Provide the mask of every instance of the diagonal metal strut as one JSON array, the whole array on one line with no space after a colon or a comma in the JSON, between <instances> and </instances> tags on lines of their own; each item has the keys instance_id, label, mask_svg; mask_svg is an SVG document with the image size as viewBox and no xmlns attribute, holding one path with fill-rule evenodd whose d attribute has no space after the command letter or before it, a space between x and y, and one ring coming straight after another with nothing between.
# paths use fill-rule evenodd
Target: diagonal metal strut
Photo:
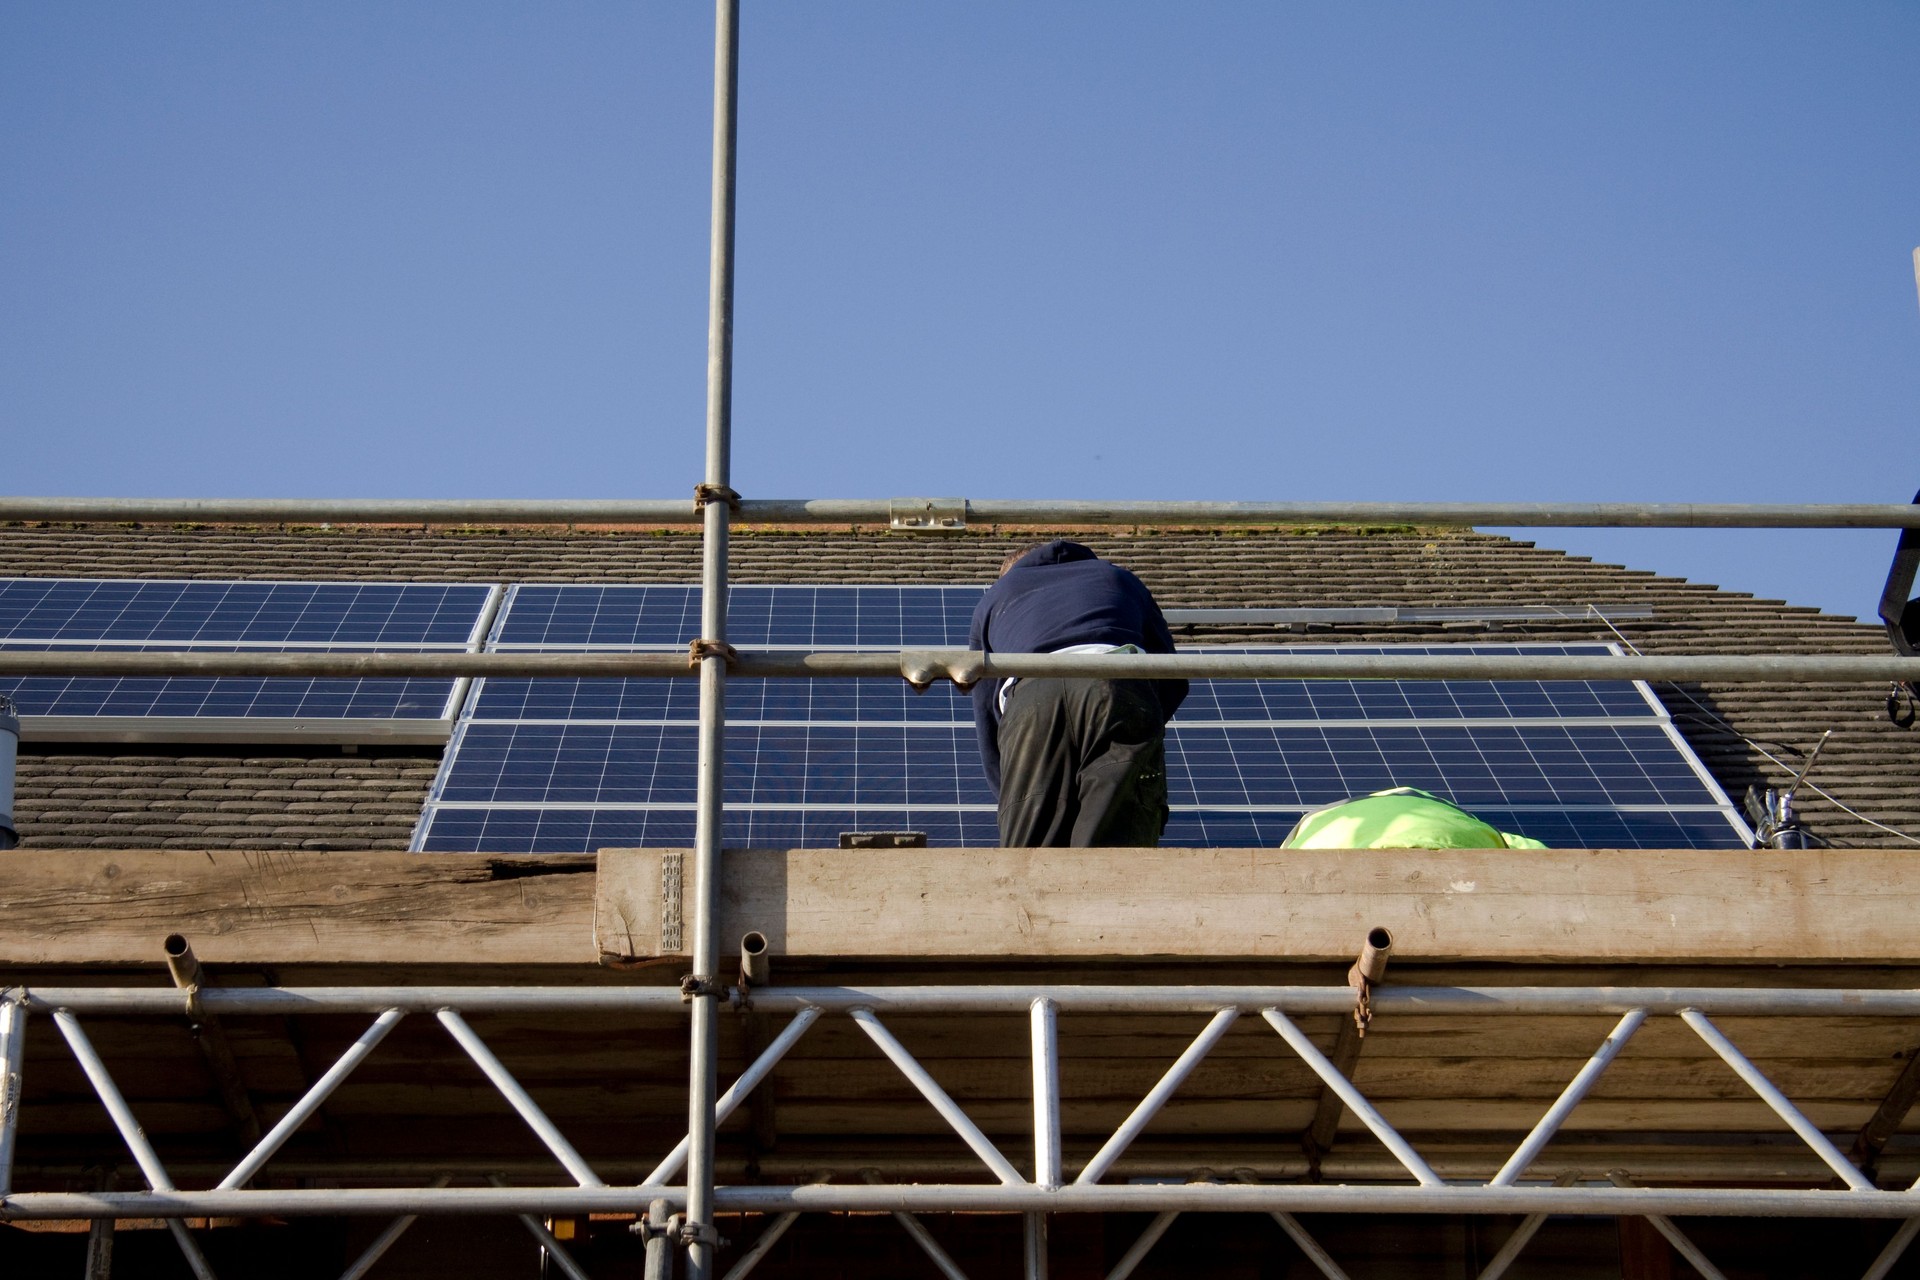
<instances>
[{"instance_id":1,"label":"diagonal metal strut","mask_svg":"<svg viewBox=\"0 0 1920 1280\"><path fill-rule=\"evenodd\" d=\"M606 1185L506 1068L457 1012L451 1008L439 1010L437 1017L500 1093L521 1116L581 1187L602 1187Z\"/></svg>"},{"instance_id":2,"label":"diagonal metal strut","mask_svg":"<svg viewBox=\"0 0 1920 1280\"><path fill-rule=\"evenodd\" d=\"M1023 1185L1026 1181L979 1127L965 1113L868 1008L855 1008L850 1016L999 1179L1004 1185Z\"/></svg>"},{"instance_id":3,"label":"diagonal metal strut","mask_svg":"<svg viewBox=\"0 0 1920 1280\"><path fill-rule=\"evenodd\" d=\"M1853 1191L1873 1192L1875 1184L1852 1164L1824 1134L1698 1009L1682 1009L1679 1015L1767 1104Z\"/></svg>"},{"instance_id":4,"label":"diagonal metal strut","mask_svg":"<svg viewBox=\"0 0 1920 1280\"><path fill-rule=\"evenodd\" d=\"M1440 1186L1442 1181L1422 1157L1387 1121L1353 1084L1342 1075L1304 1032L1276 1007L1262 1010L1263 1017L1323 1081L1334 1090L1345 1104L1423 1186Z\"/></svg>"},{"instance_id":5,"label":"diagonal metal strut","mask_svg":"<svg viewBox=\"0 0 1920 1280\"><path fill-rule=\"evenodd\" d=\"M820 1017L821 1011L816 1008L802 1008L777 1037L718 1100L715 1109L715 1124L723 1123L771 1073L774 1067ZM641 1181L641 1185L664 1185L684 1167L690 1146L689 1138L683 1137L674 1149Z\"/></svg>"},{"instance_id":6,"label":"diagonal metal strut","mask_svg":"<svg viewBox=\"0 0 1920 1280\"><path fill-rule=\"evenodd\" d=\"M104 1063L72 1012L65 1009L55 1009L53 1018L152 1190L156 1192L172 1192L175 1188L160 1159ZM198 1280L216 1280L215 1274L180 1218L168 1217L167 1225L186 1261Z\"/></svg>"}]
</instances>

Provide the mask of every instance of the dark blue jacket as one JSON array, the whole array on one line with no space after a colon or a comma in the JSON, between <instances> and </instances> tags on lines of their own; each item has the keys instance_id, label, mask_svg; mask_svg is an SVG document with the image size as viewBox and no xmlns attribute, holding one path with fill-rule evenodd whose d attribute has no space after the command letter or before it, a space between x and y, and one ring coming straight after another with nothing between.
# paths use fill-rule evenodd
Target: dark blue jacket
<instances>
[{"instance_id":1,"label":"dark blue jacket","mask_svg":"<svg viewBox=\"0 0 1920 1280\"><path fill-rule=\"evenodd\" d=\"M1103 560L1084 545L1058 539L1027 553L988 590L972 616L969 648L989 652L1051 652L1080 644L1136 645L1150 653L1173 653L1175 647L1164 617L1146 587L1128 570ZM981 752L990 784L998 797L1000 785L998 678L977 683L972 694ZM1186 680L1151 681L1166 720L1171 717L1189 691Z\"/></svg>"}]
</instances>

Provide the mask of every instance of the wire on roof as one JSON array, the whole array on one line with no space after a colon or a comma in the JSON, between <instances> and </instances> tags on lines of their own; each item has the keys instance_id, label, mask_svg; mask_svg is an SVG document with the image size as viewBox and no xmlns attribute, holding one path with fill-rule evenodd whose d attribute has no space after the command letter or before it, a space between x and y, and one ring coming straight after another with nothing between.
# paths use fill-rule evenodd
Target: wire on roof
<instances>
[{"instance_id":1,"label":"wire on roof","mask_svg":"<svg viewBox=\"0 0 1920 1280\"><path fill-rule=\"evenodd\" d=\"M1697 708L1700 717L1713 722L1790 776L1799 771L1794 765L1779 758L1754 739L1746 735L1684 688L1676 684L1668 684L1670 688ZM1801 785L1859 822L1911 843L1920 844L1920 837L1868 817L1810 781L1803 781ZM1601 614L1600 619L1624 647L1637 656L1645 656L1638 646L1618 629L1605 615ZM1783 749L1794 750L1789 744L1780 743Z\"/></svg>"}]
</instances>

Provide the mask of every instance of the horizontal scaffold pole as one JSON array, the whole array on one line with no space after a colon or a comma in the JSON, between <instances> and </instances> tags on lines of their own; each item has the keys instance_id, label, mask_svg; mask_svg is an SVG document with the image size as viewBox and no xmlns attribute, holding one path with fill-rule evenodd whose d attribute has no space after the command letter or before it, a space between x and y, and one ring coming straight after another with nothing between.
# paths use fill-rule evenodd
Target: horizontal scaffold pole
<instances>
[{"instance_id":1,"label":"horizontal scaffold pole","mask_svg":"<svg viewBox=\"0 0 1920 1280\"><path fill-rule=\"evenodd\" d=\"M1632 1159L1635 1179L1647 1184L1746 1185L1784 1188L1825 1186L1830 1172L1810 1151L1793 1153L1768 1145L1740 1148L1640 1149ZM541 1185L554 1178L553 1159L445 1155L394 1160L292 1159L277 1155L266 1181L283 1186L320 1178L336 1185L424 1185L442 1174L477 1183L496 1173L512 1184ZM834 1180L857 1180L869 1169L888 1181L945 1182L976 1178L983 1167L972 1153L942 1157L876 1149L869 1140L858 1140L826 1150L816 1147L757 1153L753 1160L763 1182L804 1182L828 1171ZM1173 1143L1164 1139L1131 1151L1108 1173L1121 1182L1137 1177L1186 1178L1224 1157L1218 1143L1196 1134ZM1232 1153L1232 1174L1244 1170L1263 1182L1299 1182L1311 1171L1296 1141L1277 1136L1260 1151L1241 1146ZM1368 1150L1357 1142L1352 1150L1336 1149L1321 1164L1325 1180L1334 1183L1404 1181L1404 1169L1383 1149ZM1451 1180L1468 1184L1487 1181L1510 1152L1504 1143L1498 1147L1452 1147L1437 1153L1433 1164ZM1618 1165L1619 1158L1588 1147L1544 1155L1529 1172L1529 1181ZM15 1165L16 1182L45 1186L67 1185L75 1166L51 1158ZM211 1185L228 1173L232 1163L175 1158L166 1165L177 1182ZM657 1161L600 1157L595 1164L615 1186L637 1185ZM1920 1172L1920 1156L1896 1154L1879 1167L1887 1186L1908 1186ZM722 1164L737 1182L753 1179L744 1154L722 1156ZM137 1170L125 1160L114 1170L119 1178L137 1179Z\"/></svg>"},{"instance_id":2,"label":"horizontal scaffold pole","mask_svg":"<svg viewBox=\"0 0 1920 1280\"><path fill-rule=\"evenodd\" d=\"M1851 684L1920 680L1920 658L1891 655L1538 655L1290 653L1062 654L984 653L962 650L842 652L740 651L729 669L733 678L895 677L923 685L949 679L965 686L993 677L1096 677L1127 679L1556 680L1735 681ZM699 672L682 651L633 653L417 652L316 653L100 651L51 649L0 651L0 676L379 678L485 677L512 678L695 678Z\"/></svg>"},{"instance_id":3,"label":"horizontal scaffold pole","mask_svg":"<svg viewBox=\"0 0 1920 1280\"><path fill-rule=\"evenodd\" d=\"M1803 504L1356 502L1249 502L1002 500L965 500L965 520L975 524L1027 526L1147 525L1200 526L1293 525L1717 528L1920 528L1920 505L1871 503ZM38 497L0 497L0 521L294 524L700 525L703 515L692 499L648 500L181 499ZM798 525L888 524L896 512L924 499L743 499L736 518L739 523Z\"/></svg>"},{"instance_id":4,"label":"horizontal scaffold pole","mask_svg":"<svg viewBox=\"0 0 1920 1280\"><path fill-rule=\"evenodd\" d=\"M1906 1218L1920 1215L1920 1191L1640 1188L1188 1183L1042 1187L982 1184L766 1185L717 1188L714 1207L721 1212L1232 1212L1471 1214L1526 1215L1534 1212L1594 1216L1768 1216L1792 1218ZM598 1212L644 1213L653 1198L684 1205L684 1187L478 1187L86 1193L23 1193L0 1199L0 1220L97 1217L140 1218L377 1215L567 1215Z\"/></svg>"},{"instance_id":5,"label":"horizontal scaffold pole","mask_svg":"<svg viewBox=\"0 0 1920 1280\"><path fill-rule=\"evenodd\" d=\"M1119 986L1005 984L987 985L768 987L752 991L752 1008L762 1013L869 1010L877 1013L1027 1013L1034 999L1048 998L1063 1012L1206 1014L1230 1007L1252 1015L1271 1008L1291 1014L1348 1014L1354 1006L1349 986ZM1637 1008L1658 1015L1692 1009L1711 1015L1768 1015L1920 1017L1920 989L1648 987L1389 987L1375 989L1370 1003L1377 1014L1620 1015ZM282 1015L456 1009L465 1013L586 1011L679 1014L687 1008L678 987L482 986L211 987L198 992L205 1013ZM184 1015L189 993L175 989L136 987L29 987L20 992L29 1009L68 1009L81 1014Z\"/></svg>"}]
</instances>

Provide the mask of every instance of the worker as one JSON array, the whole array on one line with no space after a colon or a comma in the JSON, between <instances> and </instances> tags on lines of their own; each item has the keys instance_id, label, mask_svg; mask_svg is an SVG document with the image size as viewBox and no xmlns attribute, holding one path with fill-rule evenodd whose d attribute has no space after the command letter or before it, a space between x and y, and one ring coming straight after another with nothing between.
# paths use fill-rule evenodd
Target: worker
<instances>
[{"instance_id":1,"label":"worker","mask_svg":"<svg viewBox=\"0 0 1920 1280\"><path fill-rule=\"evenodd\" d=\"M1544 843L1520 835L1502 832L1450 802L1414 788L1405 787L1386 790L1320 808L1305 814L1282 843L1283 848L1389 849L1548 848Z\"/></svg>"},{"instance_id":2,"label":"worker","mask_svg":"<svg viewBox=\"0 0 1920 1280\"><path fill-rule=\"evenodd\" d=\"M1112 680L1092 678L999 678L979 681L972 694L983 763L999 805L999 839L1004 847L1156 846L1168 819L1164 727L1188 692L1185 680ZM1174 652L1170 630L1149 591L1132 573L1072 541L1056 540L1010 554L971 618L970 648L990 653L1045 653Z\"/></svg>"}]
</instances>

